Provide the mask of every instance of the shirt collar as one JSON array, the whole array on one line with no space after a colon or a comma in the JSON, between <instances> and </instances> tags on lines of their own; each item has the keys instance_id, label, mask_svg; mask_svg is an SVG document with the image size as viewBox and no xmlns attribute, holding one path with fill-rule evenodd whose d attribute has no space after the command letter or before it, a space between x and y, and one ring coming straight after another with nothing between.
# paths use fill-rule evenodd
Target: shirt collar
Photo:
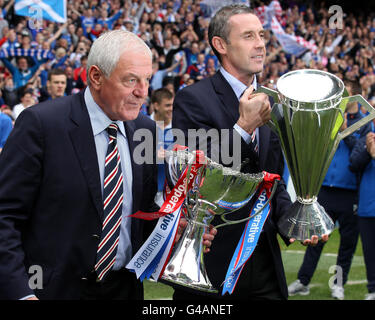
<instances>
[{"instance_id":1,"label":"shirt collar","mask_svg":"<svg viewBox=\"0 0 375 320\"><path fill-rule=\"evenodd\" d=\"M85 102L87 107L92 127L94 135L95 136L99 134L107 128L111 123L115 122L118 126L121 133L126 138L126 134L124 124L122 121L113 121L109 118L95 101L88 86L85 90L84 95Z\"/></svg>"},{"instance_id":2,"label":"shirt collar","mask_svg":"<svg viewBox=\"0 0 375 320\"><path fill-rule=\"evenodd\" d=\"M239 80L229 73L221 66L220 69L220 71L224 77L228 82L232 88L238 99L240 98L243 93L247 88L247 86L240 81ZM256 77L254 74L254 79L252 84L255 91L257 88L257 82Z\"/></svg>"}]
</instances>

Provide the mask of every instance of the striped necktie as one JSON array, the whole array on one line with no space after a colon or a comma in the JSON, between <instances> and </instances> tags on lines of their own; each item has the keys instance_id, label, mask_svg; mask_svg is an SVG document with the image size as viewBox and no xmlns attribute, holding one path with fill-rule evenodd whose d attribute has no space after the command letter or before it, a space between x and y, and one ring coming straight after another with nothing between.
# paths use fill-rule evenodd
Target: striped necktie
<instances>
[{"instance_id":1,"label":"striped necktie","mask_svg":"<svg viewBox=\"0 0 375 320\"><path fill-rule=\"evenodd\" d=\"M252 132L251 137L251 144L255 152L258 153L258 148L259 150L256 134L256 129Z\"/></svg>"},{"instance_id":2,"label":"striped necktie","mask_svg":"<svg viewBox=\"0 0 375 320\"><path fill-rule=\"evenodd\" d=\"M120 228L122 211L123 193L123 177L121 169L120 158L117 143L117 137L118 127L116 123L111 123L107 129L109 141L106 158L105 159L104 182L103 194L104 204L104 218L99 246L98 247L95 268L97 275L98 281L102 280L107 272L111 269L115 262L116 254L119 241Z\"/></svg>"}]
</instances>

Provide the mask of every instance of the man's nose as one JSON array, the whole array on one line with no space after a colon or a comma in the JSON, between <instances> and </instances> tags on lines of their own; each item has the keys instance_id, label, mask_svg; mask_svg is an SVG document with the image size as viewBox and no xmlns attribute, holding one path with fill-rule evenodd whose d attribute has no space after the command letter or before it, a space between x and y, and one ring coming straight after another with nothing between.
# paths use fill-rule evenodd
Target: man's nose
<instances>
[{"instance_id":1,"label":"man's nose","mask_svg":"<svg viewBox=\"0 0 375 320\"><path fill-rule=\"evenodd\" d=\"M144 98L148 95L149 82L146 80L142 81L139 81L134 91L134 94L139 97Z\"/></svg>"},{"instance_id":2,"label":"man's nose","mask_svg":"<svg viewBox=\"0 0 375 320\"><path fill-rule=\"evenodd\" d=\"M257 40L256 43L256 48L264 48L265 46L265 42L263 38L259 35L257 35L256 40Z\"/></svg>"}]
</instances>

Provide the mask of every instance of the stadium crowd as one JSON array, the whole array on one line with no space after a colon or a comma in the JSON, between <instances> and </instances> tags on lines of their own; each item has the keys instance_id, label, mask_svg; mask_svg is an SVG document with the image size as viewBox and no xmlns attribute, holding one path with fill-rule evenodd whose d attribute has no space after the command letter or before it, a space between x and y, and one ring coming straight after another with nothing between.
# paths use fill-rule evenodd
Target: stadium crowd
<instances>
[{"instance_id":1,"label":"stadium crowd","mask_svg":"<svg viewBox=\"0 0 375 320\"><path fill-rule=\"evenodd\" d=\"M14 0L6 1L0 0L0 107L0 152L16 118L26 108L42 101L76 93L84 89L87 85L86 70L87 56L93 41L107 30L122 29L135 33L147 43L153 52L153 76L150 82L149 98L143 106L142 112L151 115L154 111L152 100L153 92L164 87L170 89L174 93L184 87L214 74L220 65L208 42L208 26L211 14L215 6L210 5L214 1L192 0L106 0L67 0L67 22L61 23L44 20L38 21L33 18L15 15ZM295 0L273 1L279 4L281 9L277 17L286 33L302 37L318 47L315 53L308 50L297 56L285 51L271 30L267 29L265 35L267 54L265 68L258 78L258 83L274 88L279 77L291 70L309 68L324 70L333 73L351 86L353 93L359 93L375 107L375 12L364 12L360 16L350 12L345 13L342 28L330 28L331 14L324 2L318 7ZM254 8L261 8L268 5L271 1L250 0L250 5ZM40 49L36 55L29 49ZM222 2L226 4L231 1L216 1L216 5Z\"/></svg>"}]
</instances>

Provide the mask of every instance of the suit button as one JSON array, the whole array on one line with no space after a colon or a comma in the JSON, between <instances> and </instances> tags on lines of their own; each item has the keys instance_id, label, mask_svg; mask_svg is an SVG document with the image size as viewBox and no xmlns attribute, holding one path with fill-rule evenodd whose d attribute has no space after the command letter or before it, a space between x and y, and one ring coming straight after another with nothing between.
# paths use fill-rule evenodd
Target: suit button
<instances>
[{"instance_id":1,"label":"suit button","mask_svg":"<svg viewBox=\"0 0 375 320\"><path fill-rule=\"evenodd\" d=\"M85 281L89 280L85 277L82 277L81 280Z\"/></svg>"},{"instance_id":2,"label":"suit button","mask_svg":"<svg viewBox=\"0 0 375 320\"><path fill-rule=\"evenodd\" d=\"M95 234L93 234L92 237L96 239L99 239L101 237L99 235Z\"/></svg>"}]
</instances>

